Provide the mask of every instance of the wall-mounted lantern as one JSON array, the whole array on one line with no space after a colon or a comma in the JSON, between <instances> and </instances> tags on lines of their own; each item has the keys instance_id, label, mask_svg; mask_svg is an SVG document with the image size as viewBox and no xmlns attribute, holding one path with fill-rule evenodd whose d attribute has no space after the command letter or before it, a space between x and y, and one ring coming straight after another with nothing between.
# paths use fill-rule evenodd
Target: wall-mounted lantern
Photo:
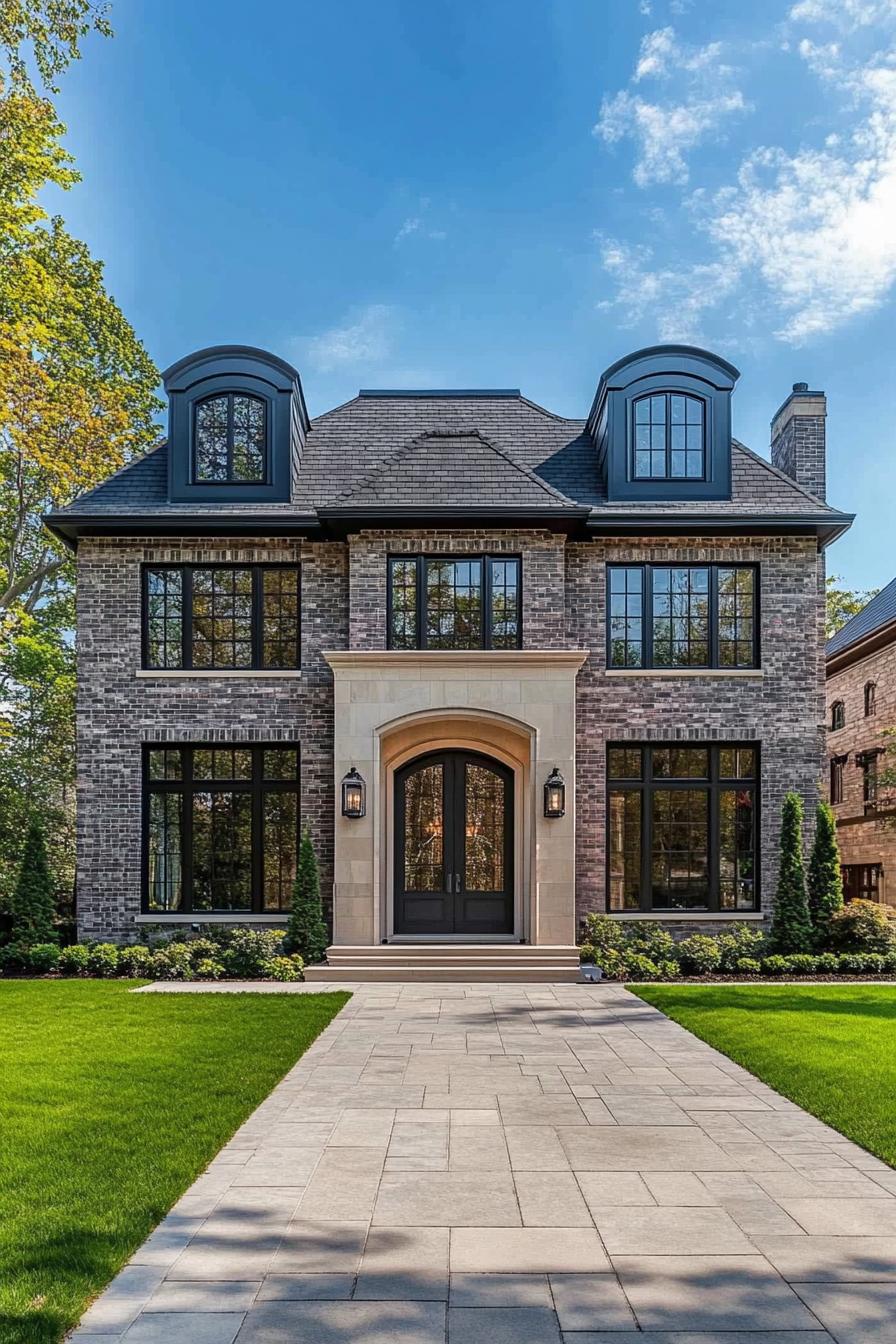
<instances>
[{"instance_id":1,"label":"wall-mounted lantern","mask_svg":"<svg viewBox=\"0 0 896 1344\"><path fill-rule=\"evenodd\" d=\"M342 815L347 818L356 819L364 817L366 810L366 783L353 765L342 781Z\"/></svg>"},{"instance_id":2,"label":"wall-mounted lantern","mask_svg":"<svg viewBox=\"0 0 896 1344\"><path fill-rule=\"evenodd\" d=\"M565 813L565 782L557 767L554 767L544 785L544 816L551 819L563 817Z\"/></svg>"}]
</instances>

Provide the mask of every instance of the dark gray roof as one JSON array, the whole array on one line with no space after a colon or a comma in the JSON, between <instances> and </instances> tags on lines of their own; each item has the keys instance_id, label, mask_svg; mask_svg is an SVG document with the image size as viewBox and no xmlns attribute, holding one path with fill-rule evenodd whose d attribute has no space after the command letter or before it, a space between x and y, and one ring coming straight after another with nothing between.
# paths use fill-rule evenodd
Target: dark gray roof
<instances>
[{"instance_id":1,"label":"dark gray roof","mask_svg":"<svg viewBox=\"0 0 896 1344\"><path fill-rule=\"evenodd\" d=\"M585 421L557 416L515 392L458 393L416 391L361 395L311 421L298 479L291 502L223 507L219 504L167 502L167 450L164 442L55 515L54 520L147 515L211 515L224 521L248 515L286 522L372 506L426 509L437 504L466 508L500 506L551 513L590 510L592 518L632 516L714 518L779 515L787 520L848 525L849 517L829 507L737 441L733 443L733 487L731 500L638 504L609 503L598 468L597 455Z\"/></svg>"},{"instance_id":2,"label":"dark gray roof","mask_svg":"<svg viewBox=\"0 0 896 1344\"><path fill-rule=\"evenodd\" d=\"M841 653L860 641L896 620L896 577L888 585L881 590L826 643L826 654L828 658Z\"/></svg>"}]
</instances>

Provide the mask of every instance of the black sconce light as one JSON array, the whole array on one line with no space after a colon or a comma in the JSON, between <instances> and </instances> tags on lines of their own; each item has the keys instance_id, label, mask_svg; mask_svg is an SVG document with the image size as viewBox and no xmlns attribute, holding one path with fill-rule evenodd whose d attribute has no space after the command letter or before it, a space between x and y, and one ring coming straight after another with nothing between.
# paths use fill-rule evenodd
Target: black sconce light
<instances>
[{"instance_id":1,"label":"black sconce light","mask_svg":"<svg viewBox=\"0 0 896 1344\"><path fill-rule=\"evenodd\" d=\"M559 818L565 816L565 783L558 769L555 766L544 784L544 817L549 818Z\"/></svg>"},{"instance_id":2,"label":"black sconce light","mask_svg":"<svg viewBox=\"0 0 896 1344\"><path fill-rule=\"evenodd\" d=\"M342 781L342 815L347 818L355 819L364 817L366 810L366 783L353 765Z\"/></svg>"}]
</instances>

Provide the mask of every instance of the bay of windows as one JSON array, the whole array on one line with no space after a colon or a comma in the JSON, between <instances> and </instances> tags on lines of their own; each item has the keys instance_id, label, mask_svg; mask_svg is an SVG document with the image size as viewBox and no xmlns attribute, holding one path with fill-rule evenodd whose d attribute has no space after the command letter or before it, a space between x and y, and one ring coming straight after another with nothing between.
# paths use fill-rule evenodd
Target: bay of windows
<instances>
[{"instance_id":1,"label":"bay of windows","mask_svg":"<svg viewBox=\"0 0 896 1344\"><path fill-rule=\"evenodd\" d=\"M609 911L698 910L747 911L757 908L758 826L757 822L758 748L748 744L725 745L611 745L608 749L608 907Z\"/></svg>"},{"instance_id":2,"label":"bay of windows","mask_svg":"<svg viewBox=\"0 0 896 1344\"><path fill-rule=\"evenodd\" d=\"M608 666L612 668L753 668L759 665L758 632L758 572L754 565L664 566L660 565L608 566Z\"/></svg>"},{"instance_id":3,"label":"bay of windows","mask_svg":"<svg viewBox=\"0 0 896 1344\"><path fill-rule=\"evenodd\" d=\"M149 913L286 912L290 907L297 860L299 825L299 752L296 746L215 746L146 747L144 753L144 910Z\"/></svg>"},{"instance_id":4,"label":"bay of windows","mask_svg":"<svg viewBox=\"0 0 896 1344\"><path fill-rule=\"evenodd\" d=\"M294 670L300 666L299 618L299 569L296 565L188 566L149 566L144 568L144 666L153 669L215 670L222 669Z\"/></svg>"},{"instance_id":5,"label":"bay of windows","mask_svg":"<svg viewBox=\"0 0 896 1344\"><path fill-rule=\"evenodd\" d=\"M432 556L391 556L388 561L388 644L392 649L515 649L521 645L521 582L519 557L475 556L454 557Z\"/></svg>"}]
</instances>

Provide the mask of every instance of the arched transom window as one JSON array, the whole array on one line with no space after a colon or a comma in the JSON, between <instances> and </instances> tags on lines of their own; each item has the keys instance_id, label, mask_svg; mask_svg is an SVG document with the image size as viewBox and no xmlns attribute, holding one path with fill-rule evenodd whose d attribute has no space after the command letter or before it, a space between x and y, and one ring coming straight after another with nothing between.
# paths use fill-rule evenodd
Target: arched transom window
<instances>
[{"instance_id":1,"label":"arched transom window","mask_svg":"<svg viewBox=\"0 0 896 1344\"><path fill-rule=\"evenodd\" d=\"M222 483L263 482L266 474L266 402L261 398L242 393L223 393L206 398L196 404L194 428L194 479L198 482Z\"/></svg>"},{"instance_id":2,"label":"arched transom window","mask_svg":"<svg viewBox=\"0 0 896 1344\"><path fill-rule=\"evenodd\" d=\"M702 480L705 476L705 404L701 398L673 392L660 392L641 397L634 402L633 449L633 474L636 479L683 479Z\"/></svg>"}]
</instances>

